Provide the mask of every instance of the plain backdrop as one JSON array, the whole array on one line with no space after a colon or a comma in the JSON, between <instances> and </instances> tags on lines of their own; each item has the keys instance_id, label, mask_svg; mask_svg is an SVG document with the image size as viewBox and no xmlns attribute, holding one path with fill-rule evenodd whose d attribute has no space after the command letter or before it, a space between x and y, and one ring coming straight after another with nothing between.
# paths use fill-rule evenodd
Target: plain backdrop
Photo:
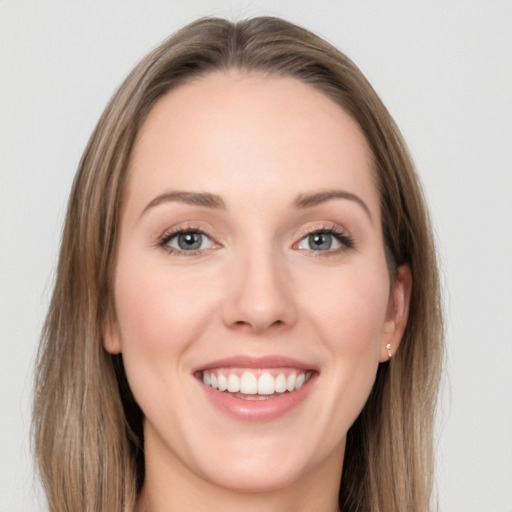
<instances>
[{"instance_id":1,"label":"plain backdrop","mask_svg":"<svg viewBox=\"0 0 512 512\"><path fill-rule=\"evenodd\" d=\"M137 61L174 30L202 15L220 15L236 19L263 14L278 15L316 31L349 55L369 78L402 129L418 167L432 211L441 257L447 319L447 361L437 433L438 493L441 512L512 512L512 2L508 0L409 0L253 1L89 0L83 3L64 0L0 0L0 393L2 408L0 447L0 512L25 512L46 510L32 466L29 430L33 366L39 333L49 300L67 196L81 152L107 100Z\"/></svg>"}]
</instances>

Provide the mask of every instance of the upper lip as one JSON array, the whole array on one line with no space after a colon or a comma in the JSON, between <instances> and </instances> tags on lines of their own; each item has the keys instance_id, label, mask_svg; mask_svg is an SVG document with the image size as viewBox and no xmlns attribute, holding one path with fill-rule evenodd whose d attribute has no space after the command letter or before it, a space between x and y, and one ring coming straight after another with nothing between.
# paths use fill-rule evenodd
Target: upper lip
<instances>
[{"instance_id":1,"label":"upper lip","mask_svg":"<svg viewBox=\"0 0 512 512\"><path fill-rule=\"evenodd\" d=\"M193 369L192 373L218 368L241 368L260 369L281 368L286 367L304 370L311 370L318 371L314 365L285 356L277 355L270 355L261 357L257 357L245 355L237 355L208 362Z\"/></svg>"}]
</instances>

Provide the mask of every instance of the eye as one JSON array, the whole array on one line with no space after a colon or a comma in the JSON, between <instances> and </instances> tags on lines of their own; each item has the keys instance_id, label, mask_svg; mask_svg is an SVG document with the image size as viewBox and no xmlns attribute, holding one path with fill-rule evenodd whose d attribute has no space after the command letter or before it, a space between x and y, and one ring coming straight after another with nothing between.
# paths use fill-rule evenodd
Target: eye
<instances>
[{"instance_id":1,"label":"eye","mask_svg":"<svg viewBox=\"0 0 512 512\"><path fill-rule=\"evenodd\" d=\"M208 236L200 231L190 230L186 231L182 231L170 234L164 237L161 242L161 245L172 251L183 252L194 252L209 249L215 246L215 242Z\"/></svg>"},{"instance_id":2,"label":"eye","mask_svg":"<svg viewBox=\"0 0 512 512\"><path fill-rule=\"evenodd\" d=\"M350 237L342 233L336 231L331 228L311 233L301 239L296 246L297 249L304 250L309 250L323 252L335 252L340 249L353 247L353 243Z\"/></svg>"}]
</instances>

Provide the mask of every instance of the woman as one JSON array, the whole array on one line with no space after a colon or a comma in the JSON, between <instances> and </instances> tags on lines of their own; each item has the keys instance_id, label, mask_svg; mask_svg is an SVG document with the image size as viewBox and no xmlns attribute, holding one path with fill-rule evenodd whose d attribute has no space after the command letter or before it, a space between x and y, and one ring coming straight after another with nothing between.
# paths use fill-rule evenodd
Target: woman
<instances>
[{"instance_id":1,"label":"woman","mask_svg":"<svg viewBox=\"0 0 512 512\"><path fill-rule=\"evenodd\" d=\"M404 143L388 112L354 64L326 42L301 28L275 18L258 18L234 24L220 19L202 19L184 28L147 56L127 78L103 114L83 156L71 193L53 298L44 330L37 374L34 413L36 452L51 511L271 510L429 511L433 481L432 429L441 358L442 324L435 253L422 192Z\"/></svg>"}]
</instances>

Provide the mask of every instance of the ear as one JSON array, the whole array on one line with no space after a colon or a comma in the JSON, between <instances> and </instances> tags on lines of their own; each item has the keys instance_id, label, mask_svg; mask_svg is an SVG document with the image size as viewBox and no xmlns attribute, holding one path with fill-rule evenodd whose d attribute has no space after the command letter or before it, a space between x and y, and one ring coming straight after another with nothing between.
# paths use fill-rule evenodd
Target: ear
<instances>
[{"instance_id":1,"label":"ear","mask_svg":"<svg viewBox=\"0 0 512 512\"><path fill-rule=\"evenodd\" d=\"M400 265L397 270L396 279L392 286L389 300L387 313L383 328L379 362L383 362L389 360L392 355L396 352L400 343L406 327L408 318L412 285L412 277L409 265Z\"/></svg>"},{"instance_id":2,"label":"ear","mask_svg":"<svg viewBox=\"0 0 512 512\"><path fill-rule=\"evenodd\" d=\"M103 341L104 349L109 353L114 355L122 352L122 348L121 341L118 324L116 320L110 312L104 322L103 331Z\"/></svg>"}]
</instances>

